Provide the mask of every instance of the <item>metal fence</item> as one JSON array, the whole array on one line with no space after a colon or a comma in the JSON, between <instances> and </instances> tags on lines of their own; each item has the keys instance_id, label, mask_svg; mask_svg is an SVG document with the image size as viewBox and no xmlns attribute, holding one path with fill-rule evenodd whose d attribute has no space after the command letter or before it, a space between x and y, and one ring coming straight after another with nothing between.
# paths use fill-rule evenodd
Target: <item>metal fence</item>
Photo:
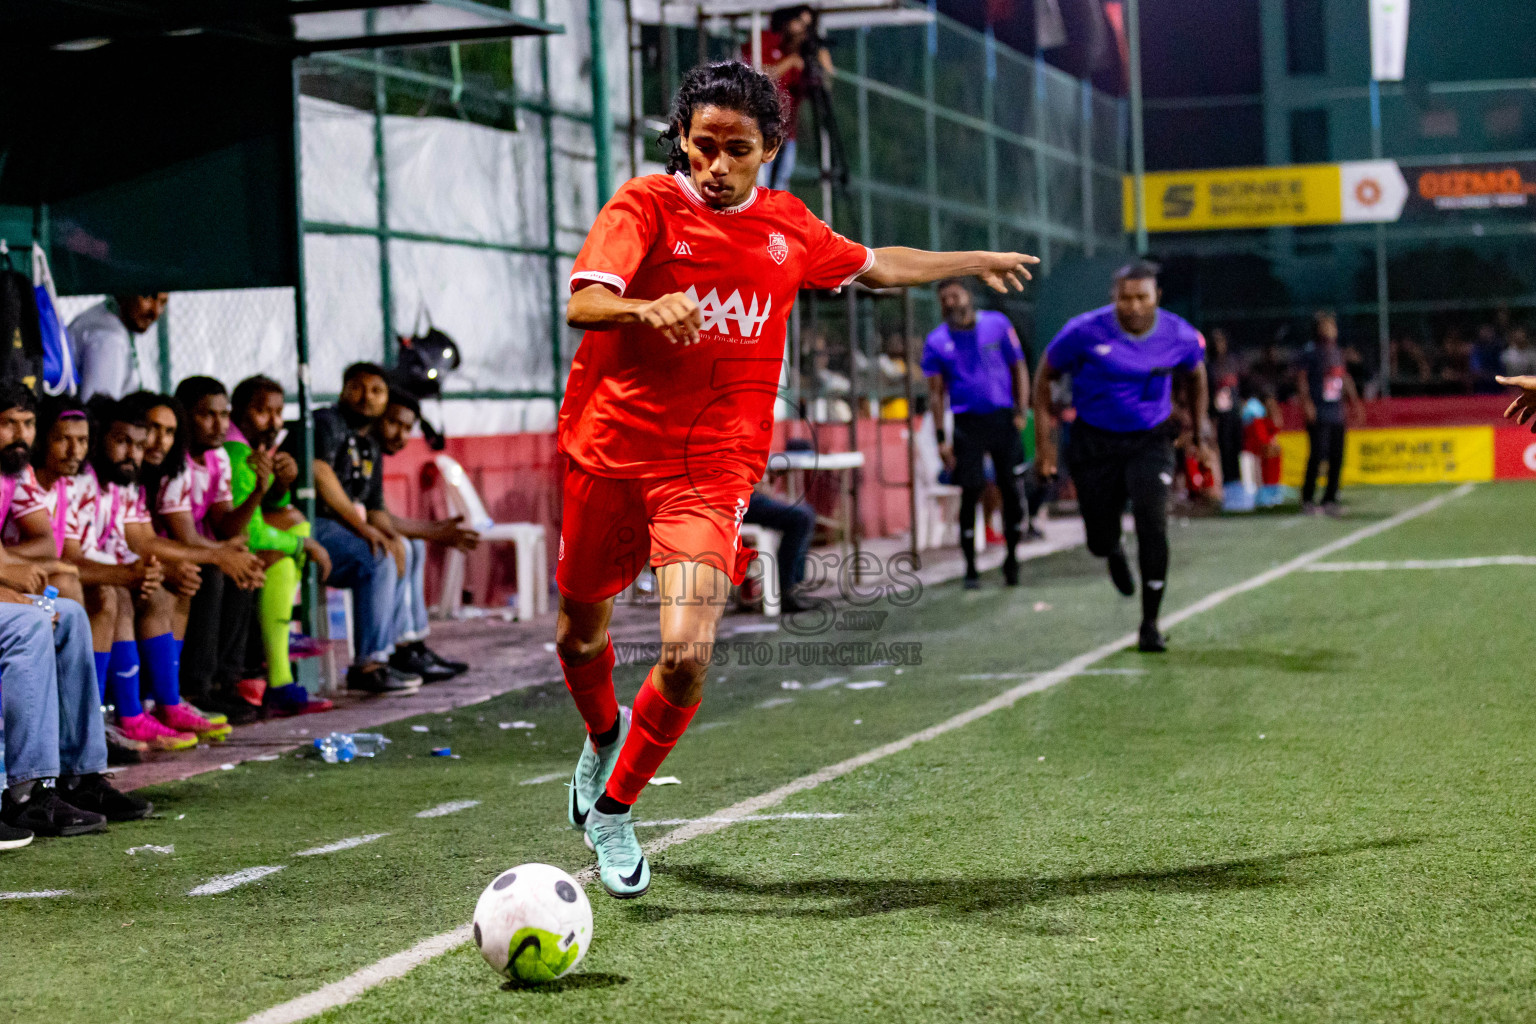
<instances>
[{"instance_id":1,"label":"metal fence","mask_svg":"<svg viewBox=\"0 0 1536 1024\"><path fill-rule=\"evenodd\" d=\"M322 401L338 389L343 365L358 359L392 362L398 336L430 321L459 340L467 365L445 383L448 432L494 433L548 428L576 340L562 316L570 265L600 204L602 185L661 168L654 128L680 76L696 59L736 56L746 36L721 21L698 30L639 25L624 1L605 0L599 26L608 111L594 114L592 25L586 0L514 0L517 12L563 24L564 36L315 56L299 66L306 306L313 390ZM930 24L835 31L831 99L849 161L847 184L833 190L831 220L837 229L872 246L1015 249L1041 255L1045 267L1122 243L1119 178L1125 153L1122 104L1051 67L1013 52L986 35L939 17ZM166 387L194 372L230 380L262 371L297 389L292 290L173 293L165 323L140 342L141 360ZM794 399L824 397L823 382L851 377L906 347L893 303L808 299L799 305L789 377ZM821 213L816 140L805 115L793 189ZM937 322L933 296L914 295L921 330ZM1027 331L1030 304L1014 299L1004 306Z\"/></svg>"}]
</instances>

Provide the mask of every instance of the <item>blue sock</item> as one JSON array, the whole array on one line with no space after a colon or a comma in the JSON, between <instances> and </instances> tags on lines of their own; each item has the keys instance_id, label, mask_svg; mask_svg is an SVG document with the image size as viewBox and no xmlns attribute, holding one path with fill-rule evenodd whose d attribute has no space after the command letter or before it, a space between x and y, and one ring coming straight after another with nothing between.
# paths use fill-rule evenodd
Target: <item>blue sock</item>
<instances>
[{"instance_id":1,"label":"blue sock","mask_svg":"<svg viewBox=\"0 0 1536 1024\"><path fill-rule=\"evenodd\" d=\"M109 674L109 665L111 656L110 652L94 652L95 665L101 703L106 704L106 693Z\"/></svg>"},{"instance_id":2,"label":"blue sock","mask_svg":"<svg viewBox=\"0 0 1536 1024\"><path fill-rule=\"evenodd\" d=\"M157 705L172 706L180 703L179 684L179 654L173 633L167 633L140 641L139 646L141 658Z\"/></svg>"},{"instance_id":3,"label":"blue sock","mask_svg":"<svg viewBox=\"0 0 1536 1024\"><path fill-rule=\"evenodd\" d=\"M111 699L120 717L134 717L144 712L140 697L140 668L138 647L134 641L114 641L110 655L109 672Z\"/></svg>"}]
</instances>

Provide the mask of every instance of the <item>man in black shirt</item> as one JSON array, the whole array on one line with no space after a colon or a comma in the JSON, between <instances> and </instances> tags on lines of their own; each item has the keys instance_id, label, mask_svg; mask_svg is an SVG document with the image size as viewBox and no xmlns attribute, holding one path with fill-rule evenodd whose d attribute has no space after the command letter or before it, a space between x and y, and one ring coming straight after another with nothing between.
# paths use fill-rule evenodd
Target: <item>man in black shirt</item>
<instances>
[{"instance_id":1,"label":"man in black shirt","mask_svg":"<svg viewBox=\"0 0 1536 1024\"><path fill-rule=\"evenodd\" d=\"M1309 434L1309 451L1301 494L1303 512L1337 516L1343 513L1338 496L1345 450L1346 412L1353 414L1358 423L1364 420L1364 408L1339 347L1337 320L1333 312L1324 310L1314 316L1314 342L1304 351L1296 376L1297 390ZM1324 460L1328 463L1327 483L1320 509L1314 502L1317 475Z\"/></svg>"},{"instance_id":2,"label":"man in black shirt","mask_svg":"<svg viewBox=\"0 0 1536 1024\"><path fill-rule=\"evenodd\" d=\"M422 685L421 677L390 666L395 640L395 599L398 580L405 572L406 554L403 542L389 527L389 513L384 509L382 452L373 429L388 405L389 388L382 368L368 362L348 366L337 405L314 411L314 473L317 497L313 534L333 561L329 584L352 590L356 639L354 662L347 676L347 688L374 693L410 692Z\"/></svg>"}]
</instances>

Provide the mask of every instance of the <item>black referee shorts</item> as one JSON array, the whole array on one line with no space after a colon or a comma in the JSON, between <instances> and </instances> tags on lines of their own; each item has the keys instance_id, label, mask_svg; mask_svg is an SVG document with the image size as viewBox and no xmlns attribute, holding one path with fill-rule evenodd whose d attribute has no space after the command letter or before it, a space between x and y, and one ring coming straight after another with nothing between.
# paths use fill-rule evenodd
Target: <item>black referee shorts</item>
<instances>
[{"instance_id":1,"label":"black referee shorts","mask_svg":"<svg viewBox=\"0 0 1536 1024\"><path fill-rule=\"evenodd\" d=\"M1021 472L1024 461L1022 445L1012 410L997 410L987 413L955 413L953 447L955 466L951 479L954 484L963 488L984 488L986 484L984 456L991 455L997 481L1000 487L1012 482Z\"/></svg>"},{"instance_id":2,"label":"black referee shorts","mask_svg":"<svg viewBox=\"0 0 1536 1024\"><path fill-rule=\"evenodd\" d=\"M1080 420L1072 425L1066 456L1067 465L1076 488L1090 553L1104 558L1120 545L1121 518L1129 501L1143 549L1149 541L1166 546L1167 522L1167 500L1175 469L1172 428L1167 422L1146 431L1116 432L1099 429Z\"/></svg>"}]
</instances>

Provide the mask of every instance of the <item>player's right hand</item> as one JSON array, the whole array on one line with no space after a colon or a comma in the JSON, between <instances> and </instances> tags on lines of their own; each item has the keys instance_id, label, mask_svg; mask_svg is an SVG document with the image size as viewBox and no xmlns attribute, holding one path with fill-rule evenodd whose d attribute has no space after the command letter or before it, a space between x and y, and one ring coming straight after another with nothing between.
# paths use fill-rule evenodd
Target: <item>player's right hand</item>
<instances>
[{"instance_id":1,"label":"player's right hand","mask_svg":"<svg viewBox=\"0 0 1536 1024\"><path fill-rule=\"evenodd\" d=\"M1035 470L1039 478L1043 481L1049 481L1057 477L1058 473L1057 458L1055 452L1046 452L1037 448L1035 463Z\"/></svg>"},{"instance_id":2,"label":"player's right hand","mask_svg":"<svg viewBox=\"0 0 1536 1024\"><path fill-rule=\"evenodd\" d=\"M311 537L304 539L304 550L310 561L314 563L319 570L320 580L323 584L329 577L332 570L332 564L327 551L318 541Z\"/></svg>"},{"instance_id":3,"label":"player's right hand","mask_svg":"<svg viewBox=\"0 0 1536 1024\"><path fill-rule=\"evenodd\" d=\"M36 563L18 562L5 564L0 570L0 583L26 594L42 594L48 583L47 575L43 568Z\"/></svg>"},{"instance_id":4,"label":"player's right hand","mask_svg":"<svg viewBox=\"0 0 1536 1024\"><path fill-rule=\"evenodd\" d=\"M136 564L138 577L137 588L141 597L148 597L152 592L161 587L164 579L164 571L163 567L157 558L151 555Z\"/></svg>"},{"instance_id":5,"label":"player's right hand","mask_svg":"<svg viewBox=\"0 0 1536 1024\"><path fill-rule=\"evenodd\" d=\"M1521 425L1531 422L1533 433L1536 433L1536 423L1531 421L1536 414L1536 376L1496 376L1498 384L1520 388L1522 392L1516 396L1503 415Z\"/></svg>"},{"instance_id":6,"label":"player's right hand","mask_svg":"<svg viewBox=\"0 0 1536 1024\"><path fill-rule=\"evenodd\" d=\"M702 314L696 301L684 293L673 292L643 305L635 312L640 322L661 332L673 343L687 345L697 343L702 322Z\"/></svg>"},{"instance_id":7,"label":"player's right hand","mask_svg":"<svg viewBox=\"0 0 1536 1024\"><path fill-rule=\"evenodd\" d=\"M953 473L956 464L952 445L948 443L940 444L939 451L941 461L947 471Z\"/></svg>"}]
</instances>

